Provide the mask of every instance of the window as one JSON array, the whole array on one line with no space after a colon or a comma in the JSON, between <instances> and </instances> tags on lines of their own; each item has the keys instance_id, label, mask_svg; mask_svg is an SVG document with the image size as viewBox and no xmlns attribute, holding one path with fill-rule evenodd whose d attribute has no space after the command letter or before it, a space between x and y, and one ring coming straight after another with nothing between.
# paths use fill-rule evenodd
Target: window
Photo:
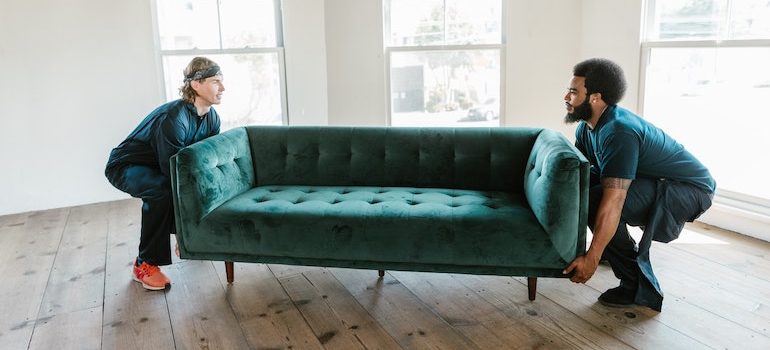
<instances>
[{"instance_id":1,"label":"window","mask_svg":"<svg viewBox=\"0 0 770 350\"><path fill-rule=\"evenodd\" d=\"M644 116L673 136L709 167L717 182L719 195L763 205L770 199L770 184L765 180L770 168L766 153L770 146L770 120L767 116L767 103L770 99L770 36L770 0L652 0L648 2L646 39L643 44L644 81L642 103Z\"/></svg>"},{"instance_id":2,"label":"window","mask_svg":"<svg viewBox=\"0 0 770 350\"><path fill-rule=\"evenodd\" d=\"M178 89L182 84L183 70L194 56L206 56L219 64L224 72L226 90L222 104L215 107L220 114L223 131L238 126L250 124L284 124L286 107L284 64L281 33L280 0L156 0L156 8L161 59L163 67L166 97L169 101L179 98Z\"/></svg>"},{"instance_id":3,"label":"window","mask_svg":"<svg viewBox=\"0 0 770 350\"><path fill-rule=\"evenodd\" d=\"M397 126L496 126L500 124L501 109L503 58L504 47L502 37L503 29L501 0L386 0L384 4L385 40L389 77L389 108L390 124Z\"/></svg>"}]
</instances>

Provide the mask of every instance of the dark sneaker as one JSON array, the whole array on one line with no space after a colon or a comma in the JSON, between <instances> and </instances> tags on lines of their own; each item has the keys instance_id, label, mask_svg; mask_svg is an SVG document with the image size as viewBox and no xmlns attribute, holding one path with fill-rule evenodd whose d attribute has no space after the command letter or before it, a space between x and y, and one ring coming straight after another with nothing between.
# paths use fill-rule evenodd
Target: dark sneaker
<instances>
[{"instance_id":1,"label":"dark sneaker","mask_svg":"<svg viewBox=\"0 0 770 350\"><path fill-rule=\"evenodd\" d=\"M629 307L634 305L635 292L629 290L620 286L619 287L613 288L606 291L599 296L598 301L603 305L610 307Z\"/></svg>"}]
</instances>

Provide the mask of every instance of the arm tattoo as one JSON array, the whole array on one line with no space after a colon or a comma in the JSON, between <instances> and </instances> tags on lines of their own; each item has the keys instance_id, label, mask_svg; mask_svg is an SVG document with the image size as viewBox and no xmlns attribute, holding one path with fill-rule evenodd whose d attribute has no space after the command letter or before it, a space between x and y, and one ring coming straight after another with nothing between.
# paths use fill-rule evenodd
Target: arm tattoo
<instances>
[{"instance_id":1,"label":"arm tattoo","mask_svg":"<svg viewBox=\"0 0 770 350\"><path fill-rule=\"evenodd\" d=\"M632 180L628 179L608 177L601 179L602 188L607 189L619 189L628 190L632 181Z\"/></svg>"}]
</instances>

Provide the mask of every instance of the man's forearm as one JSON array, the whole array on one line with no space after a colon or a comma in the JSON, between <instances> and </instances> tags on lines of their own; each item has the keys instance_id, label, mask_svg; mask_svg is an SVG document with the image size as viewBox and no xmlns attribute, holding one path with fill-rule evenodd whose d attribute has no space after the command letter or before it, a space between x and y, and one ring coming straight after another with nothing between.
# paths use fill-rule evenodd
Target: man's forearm
<instances>
[{"instance_id":1,"label":"man's forearm","mask_svg":"<svg viewBox=\"0 0 770 350\"><path fill-rule=\"evenodd\" d=\"M596 218L594 228L592 241L586 254L587 258L598 263L606 247L614 235L620 220L620 210L615 210L616 202L611 206L608 204L607 208L600 208ZM622 211L622 201L619 205Z\"/></svg>"},{"instance_id":2,"label":"man's forearm","mask_svg":"<svg viewBox=\"0 0 770 350\"><path fill-rule=\"evenodd\" d=\"M603 193L595 219L593 234L593 238L586 255L586 257L598 263L606 247L614 235L620 222L620 218L628 189L632 180L613 178L602 178Z\"/></svg>"}]
</instances>

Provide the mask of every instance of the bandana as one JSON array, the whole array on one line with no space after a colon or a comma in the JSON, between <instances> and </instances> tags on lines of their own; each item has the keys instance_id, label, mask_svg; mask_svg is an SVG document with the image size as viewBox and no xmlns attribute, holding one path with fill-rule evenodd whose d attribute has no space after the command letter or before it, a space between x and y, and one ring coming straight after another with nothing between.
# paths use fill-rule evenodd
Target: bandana
<instances>
[{"instance_id":1,"label":"bandana","mask_svg":"<svg viewBox=\"0 0 770 350\"><path fill-rule=\"evenodd\" d=\"M185 77L185 82L196 80L200 80L217 75L222 75L220 67L215 65L207 69L197 71L192 74Z\"/></svg>"}]
</instances>

